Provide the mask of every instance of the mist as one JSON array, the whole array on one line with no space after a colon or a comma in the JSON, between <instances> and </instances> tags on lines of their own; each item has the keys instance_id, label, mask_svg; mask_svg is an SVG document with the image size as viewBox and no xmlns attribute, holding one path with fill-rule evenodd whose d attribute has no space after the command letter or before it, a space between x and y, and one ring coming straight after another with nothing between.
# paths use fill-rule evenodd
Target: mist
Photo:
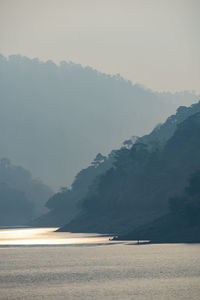
<instances>
[{"instance_id":1,"label":"mist","mask_svg":"<svg viewBox=\"0 0 200 300\"><path fill-rule=\"evenodd\" d=\"M173 113L179 105L188 105L196 101L197 96L190 92L169 93L154 92L124 79L118 74L114 76L102 73L89 67L83 67L72 62L61 62L58 66L51 61L43 62L36 58L32 59L18 55L13 55L8 58L0 56L0 86L1 94L0 103L1 107L0 116L0 130L1 142L0 157L8 157L13 163L21 165L31 171L34 177L38 177L54 188L70 185L76 173L91 162L99 151L105 155L113 149L118 148L124 140L134 135L139 136L149 132L159 123L164 121L166 117Z\"/></svg>"},{"instance_id":2,"label":"mist","mask_svg":"<svg viewBox=\"0 0 200 300\"><path fill-rule=\"evenodd\" d=\"M200 0L58 0L0 0L0 267L0 287L2 299L131 299L199 299L200 291L200 141L200 33Z\"/></svg>"}]
</instances>

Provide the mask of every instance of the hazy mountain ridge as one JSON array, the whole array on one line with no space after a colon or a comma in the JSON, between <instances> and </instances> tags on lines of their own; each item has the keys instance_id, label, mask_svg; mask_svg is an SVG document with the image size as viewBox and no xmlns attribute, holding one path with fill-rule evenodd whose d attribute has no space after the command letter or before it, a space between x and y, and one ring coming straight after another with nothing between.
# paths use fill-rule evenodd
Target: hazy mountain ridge
<instances>
[{"instance_id":1,"label":"hazy mountain ridge","mask_svg":"<svg viewBox=\"0 0 200 300\"><path fill-rule=\"evenodd\" d=\"M196 94L188 92L173 93L159 93L148 90L139 85L134 85L129 81L123 79L120 75L112 76L101 73L91 68L72 63L61 62L59 66L50 61L42 62L37 59L31 59L17 55L12 55L8 59L0 55L0 85L1 95L0 128L1 144L0 157L8 157L15 163L24 166L32 172L34 176L38 176L54 186L70 184L77 171L87 166L96 153L109 153L112 148L117 148L125 138L134 135L143 135L173 112L181 103L188 104L195 102Z\"/></svg>"},{"instance_id":2,"label":"hazy mountain ridge","mask_svg":"<svg viewBox=\"0 0 200 300\"><path fill-rule=\"evenodd\" d=\"M177 109L176 114L172 115L162 124L158 124L152 132L148 135L146 135L138 139L138 142L144 143L149 145L151 150L151 145L153 148L158 147L163 147L169 139L169 138L173 136L174 133L177 128L177 126L187 118L192 115L200 111L200 102L198 102L188 107L182 106L181 106Z\"/></svg>"},{"instance_id":3,"label":"hazy mountain ridge","mask_svg":"<svg viewBox=\"0 0 200 300\"><path fill-rule=\"evenodd\" d=\"M161 126L158 140L160 141L162 129L164 131L165 137L165 142L162 147L151 148L148 144L141 143L140 139L135 143L131 149L122 149L118 151L118 157L114 163L115 167L107 171L106 174L99 178L99 182L95 188L91 188L87 196L83 201L81 214L60 230L75 231L84 231L113 232L128 231L136 227L154 219L160 215L164 215L168 210L168 201L172 196L181 195L186 187L189 176L200 167L199 145L200 137L200 124L199 120L200 102L188 108L178 108L176 116L171 117ZM144 138L151 143L153 139L155 131L153 131L151 135ZM165 130L168 126L169 130ZM156 137L154 142L157 142Z\"/></svg>"},{"instance_id":4,"label":"hazy mountain ridge","mask_svg":"<svg viewBox=\"0 0 200 300\"><path fill-rule=\"evenodd\" d=\"M38 217L42 213L46 212L45 206L44 206L49 197L54 193L51 188L44 184L38 179L33 179L30 172L19 166L16 166L10 163L10 161L6 158L0 159L0 225L20 225L24 224L34 218Z\"/></svg>"}]
</instances>

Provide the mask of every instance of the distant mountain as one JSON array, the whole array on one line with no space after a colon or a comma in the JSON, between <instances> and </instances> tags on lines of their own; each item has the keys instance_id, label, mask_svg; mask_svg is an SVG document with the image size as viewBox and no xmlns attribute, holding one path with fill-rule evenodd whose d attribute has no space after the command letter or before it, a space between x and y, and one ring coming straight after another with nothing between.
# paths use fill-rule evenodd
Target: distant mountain
<instances>
[{"instance_id":1,"label":"distant mountain","mask_svg":"<svg viewBox=\"0 0 200 300\"><path fill-rule=\"evenodd\" d=\"M112 149L118 148L122 141L127 137L134 135L143 135L147 133L157 124L164 121L167 116L173 113L179 105L189 105L197 99L196 95L190 92L176 93L157 93L123 79L120 75L111 76L97 71L89 67L83 67L77 64L62 62L58 65L50 61L42 62L37 59L31 59L17 55L13 55L8 58L0 56L0 132L1 142L0 157L9 157L15 164L22 165L32 172L33 176L38 176L54 187L70 185L77 171L87 166L97 152L107 154Z\"/></svg>"},{"instance_id":2,"label":"distant mountain","mask_svg":"<svg viewBox=\"0 0 200 300\"><path fill-rule=\"evenodd\" d=\"M2 158L0 161L0 226L15 225L21 225L26 223L44 213L48 210L45 208L45 204L48 199L53 193L53 192L48 186L43 184L39 179L33 179L30 172L19 166L12 165L7 158Z\"/></svg>"},{"instance_id":3,"label":"distant mountain","mask_svg":"<svg viewBox=\"0 0 200 300\"><path fill-rule=\"evenodd\" d=\"M177 197L183 194L189 178L192 173L200 169L200 156L199 152L200 142L200 102L188 108L181 107L177 111L176 115L172 116L162 125L157 128L149 135L138 139L130 149L126 148L122 148L116 152L115 160L112 167L103 175L97 178L97 181L90 188L85 198L83 199L80 214L60 230L83 232L102 232L113 233L128 232L161 216L166 214L169 210L168 202L171 197Z\"/></svg>"}]
</instances>

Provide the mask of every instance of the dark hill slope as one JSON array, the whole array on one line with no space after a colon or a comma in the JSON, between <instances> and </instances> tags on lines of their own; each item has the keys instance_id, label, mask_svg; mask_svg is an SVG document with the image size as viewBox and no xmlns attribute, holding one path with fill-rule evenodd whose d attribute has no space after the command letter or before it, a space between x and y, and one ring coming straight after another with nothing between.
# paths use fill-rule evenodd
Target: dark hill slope
<instances>
[{"instance_id":1,"label":"dark hill slope","mask_svg":"<svg viewBox=\"0 0 200 300\"><path fill-rule=\"evenodd\" d=\"M177 125L174 135L168 140L162 149L157 149L149 150L148 144L140 143L136 143L130 150L126 149L121 149L118 154L118 158L113 168L109 170L106 174L100 177L97 185L92 188L87 196L84 200L82 206L81 214L76 218L60 230L72 231L107 232L116 232L127 231L154 219L157 216L165 214L168 210L168 199L173 196L182 194L190 174L200 168L200 154L199 150L200 144L200 113L196 113Z\"/></svg>"},{"instance_id":2,"label":"dark hill slope","mask_svg":"<svg viewBox=\"0 0 200 300\"><path fill-rule=\"evenodd\" d=\"M112 151L108 157L103 156L99 153L89 167L82 170L77 174L73 183L71 189L66 187L61 189L59 192L55 194L46 202L46 206L49 210L47 213L34 220L31 224L33 226L46 226L44 227L53 226L61 226L65 224L71 220L79 212L80 208L80 203L83 198L87 195L89 186L90 186L97 176L106 172L111 167L114 160L114 151Z\"/></svg>"},{"instance_id":3,"label":"dark hill slope","mask_svg":"<svg viewBox=\"0 0 200 300\"><path fill-rule=\"evenodd\" d=\"M53 196L46 204L50 211L33 222L35 226L61 226L68 222L79 212L83 198L85 198L88 192L88 188L93 184L93 191L99 176L103 174L114 166L113 163L120 168L130 170L129 164L130 160L128 158L131 152L130 150L137 141L137 151L141 146L141 144L145 144L148 151L151 152L161 150L169 139L174 133L180 123L187 118L200 110L200 103L196 103L189 107L179 107L175 115L170 116L165 123L158 126L148 135L139 138L137 137L133 137L129 140L124 141L123 146L120 151L118 150L113 150L107 157L103 156L99 153L89 167L82 170L76 176L71 189L65 188ZM141 158L139 158L142 154L140 153L137 161L137 157L135 157L136 163L134 164L141 163Z\"/></svg>"},{"instance_id":4,"label":"dark hill slope","mask_svg":"<svg viewBox=\"0 0 200 300\"><path fill-rule=\"evenodd\" d=\"M145 240L149 240L154 243L200 243L200 170L191 175L189 182L189 186L185 190L183 194L179 197L170 198L169 205L170 210L169 213L151 222L139 227L125 235L120 235L117 239Z\"/></svg>"}]
</instances>

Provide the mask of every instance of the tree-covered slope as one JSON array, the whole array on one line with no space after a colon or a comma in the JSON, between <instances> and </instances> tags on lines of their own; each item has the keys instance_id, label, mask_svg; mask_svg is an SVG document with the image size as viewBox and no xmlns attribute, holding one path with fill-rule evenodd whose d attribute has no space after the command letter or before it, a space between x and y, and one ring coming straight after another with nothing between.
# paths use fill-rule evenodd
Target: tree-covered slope
<instances>
[{"instance_id":1,"label":"tree-covered slope","mask_svg":"<svg viewBox=\"0 0 200 300\"><path fill-rule=\"evenodd\" d=\"M168 199L173 196L182 194L186 185L188 178L192 172L200 168L200 157L199 153L200 141L200 121L199 104L188 110L188 116L185 112L182 122L176 122L173 133L169 135L169 139L160 147L150 147L149 144L140 141L136 142L130 150L122 148L118 151L116 160L113 168L109 169L105 174L98 178L98 182L93 185L82 203L81 214L60 230L75 231L119 232L126 231L152 220L157 216L165 214L168 210ZM179 109L176 118L180 119L183 109ZM193 114L190 113L192 108Z\"/></svg>"},{"instance_id":2,"label":"tree-covered slope","mask_svg":"<svg viewBox=\"0 0 200 300\"><path fill-rule=\"evenodd\" d=\"M98 176L106 172L111 167L114 160L115 151L112 151L107 157L103 156L99 153L92 162L90 166L80 171L76 176L71 187L72 188L65 187L61 188L61 190L48 199L45 206L48 208L48 212L47 212L31 222L31 225L36 226L61 226L68 222L77 215L80 210L81 206L81 202L83 198L87 195L89 187L95 180Z\"/></svg>"},{"instance_id":3,"label":"tree-covered slope","mask_svg":"<svg viewBox=\"0 0 200 300\"><path fill-rule=\"evenodd\" d=\"M185 119L196 112L200 111L200 102L189 107L180 107L175 115L173 115L167 119L165 123L160 125L153 130L148 136L140 137L132 137L131 139L124 141L122 148L119 150L113 150L107 157L103 156L99 153L89 167L82 170L78 173L70 189L66 187L49 199L46 205L50 211L32 223L36 226L60 226L68 222L77 215L81 208L82 202L88 192L88 188L93 184L92 188L94 191L98 181L98 177L113 167L115 162L115 167L121 167L130 169L129 162L130 151L133 145L137 143L136 147L139 148L142 142L146 145L146 149L151 152L161 150L167 141L174 133L178 125Z\"/></svg>"}]
</instances>

